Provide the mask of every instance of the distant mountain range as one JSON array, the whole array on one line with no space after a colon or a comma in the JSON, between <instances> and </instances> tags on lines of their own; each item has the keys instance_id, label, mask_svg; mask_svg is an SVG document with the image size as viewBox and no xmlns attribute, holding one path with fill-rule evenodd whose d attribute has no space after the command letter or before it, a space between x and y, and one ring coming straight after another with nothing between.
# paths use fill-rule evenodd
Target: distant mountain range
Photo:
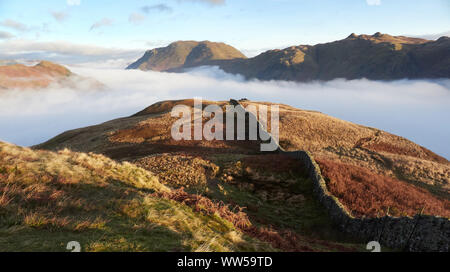
<instances>
[{"instance_id":1,"label":"distant mountain range","mask_svg":"<svg viewBox=\"0 0 450 272\"><path fill-rule=\"evenodd\" d=\"M367 78L373 80L383 80L433 78L450 78L450 37L442 37L435 41L401 36L393 36L386 34L376 33L372 35L360 35L352 34L345 39L323 44L294 46L281 50L270 50L255 57L247 58L236 49L223 43L186 41L180 41L173 43L166 47L154 49L146 52L144 56L126 69L133 69L174 72L181 72L188 68L209 65L217 66L229 73L244 75L247 79L304 81L321 80L330 80L338 78L353 79Z\"/></svg>"}]
</instances>

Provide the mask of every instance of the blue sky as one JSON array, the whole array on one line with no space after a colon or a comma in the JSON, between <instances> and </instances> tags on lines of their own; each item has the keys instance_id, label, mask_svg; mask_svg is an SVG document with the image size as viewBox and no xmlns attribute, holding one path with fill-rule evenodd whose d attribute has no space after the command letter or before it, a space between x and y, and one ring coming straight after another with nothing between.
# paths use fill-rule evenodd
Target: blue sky
<instances>
[{"instance_id":1,"label":"blue sky","mask_svg":"<svg viewBox=\"0 0 450 272\"><path fill-rule=\"evenodd\" d=\"M20 42L23 49L25 41L45 43L62 42L80 44L100 47L130 49L146 49L164 45L177 40L206 40L226 42L251 55L266 49L286 47L292 45L321 43L344 38L353 32L360 34L372 34L378 31L395 35L408 35L432 37L450 33L450 0L413 1L409 0L233 0L95 0L52 0L40 1L18 0L0 0L0 51L17 48L16 44Z\"/></svg>"}]
</instances>

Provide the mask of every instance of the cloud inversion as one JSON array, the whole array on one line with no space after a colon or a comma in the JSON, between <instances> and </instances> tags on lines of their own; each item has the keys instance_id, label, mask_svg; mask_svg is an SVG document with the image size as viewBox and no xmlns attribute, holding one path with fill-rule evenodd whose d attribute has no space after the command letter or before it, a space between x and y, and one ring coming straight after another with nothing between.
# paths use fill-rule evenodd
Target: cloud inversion
<instances>
[{"instance_id":1,"label":"cloud inversion","mask_svg":"<svg viewBox=\"0 0 450 272\"><path fill-rule=\"evenodd\" d=\"M0 99L0 139L23 145L30 145L40 143L66 130L95 124L117 118L131 115L160 100L200 97L210 100L224 100L246 98L257 101L265 101L288 104L300 108L320 111L333 116L360 124L381 129L405 137L418 143L445 157L450 158L450 147L447 142L450 137L450 127L447 120L450 112L450 80L405 80L386 82L364 80L335 80L327 82L300 83L280 81L263 82L254 80L246 82L242 77L228 74L216 68L206 67L195 69L183 74L175 74L129 70L95 69L68 67L79 75L95 78L111 88L103 91L80 91L64 88L50 88L46 90L28 92L24 91L5 91Z\"/></svg>"}]
</instances>

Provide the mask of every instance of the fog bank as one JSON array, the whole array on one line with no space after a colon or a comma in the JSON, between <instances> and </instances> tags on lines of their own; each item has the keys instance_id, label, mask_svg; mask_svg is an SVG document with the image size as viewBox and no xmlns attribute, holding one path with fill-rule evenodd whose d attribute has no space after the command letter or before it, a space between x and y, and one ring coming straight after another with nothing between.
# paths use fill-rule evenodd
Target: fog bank
<instances>
[{"instance_id":1,"label":"fog bank","mask_svg":"<svg viewBox=\"0 0 450 272\"><path fill-rule=\"evenodd\" d=\"M208 100L224 100L246 98L257 101L267 101L286 104L303 109L317 110L336 117L363 125L374 127L405 137L445 157L450 159L450 120L450 80L404 80L389 82L362 80L335 80L328 82L300 83L278 81L264 82L255 80L245 81L241 76L229 75L214 67L202 67L180 74L145 72L134 70L95 69L75 67L68 67L74 72L80 75L94 78L108 86L107 90L92 90L52 87L42 90L25 91L21 90L0 91L0 139L21 145L32 145L40 143L64 131L90 125L133 114L154 103L161 100L201 97Z\"/></svg>"}]
</instances>

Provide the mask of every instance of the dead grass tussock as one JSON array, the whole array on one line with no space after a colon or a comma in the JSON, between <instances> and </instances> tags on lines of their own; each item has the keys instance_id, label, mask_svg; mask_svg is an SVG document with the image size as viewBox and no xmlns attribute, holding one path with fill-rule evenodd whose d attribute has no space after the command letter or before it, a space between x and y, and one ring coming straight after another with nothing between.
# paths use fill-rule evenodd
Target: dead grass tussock
<instances>
[{"instance_id":1,"label":"dead grass tussock","mask_svg":"<svg viewBox=\"0 0 450 272\"><path fill-rule=\"evenodd\" d=\"M450 194L450 165L428 160L421 159L417 158L412 158L408 156L397 155L393 154L385 154L386 157L390 159L393 163L392 169L403 176L411 180L415 180L430 185L437 186L446 192Z\"/></svg>"},{"instance_id":2,"label":"dead grass tussock","mask_svg":"<svg viewBox=\"0 0 450 272\"><path fill-rule=\"evenodd\" d=\"M165 226L174 232L182 234L187 233L191 239L184 242L185 246L190 247L192 251L200 252L205 251L212 251L216 252L229 251L235 251L242 247L248 250L266 250L271 247L256 240L250 240L243 233L235 228L235 226L215 212L211 213L205 212L211 208L204 205L194 206L188 205L188 202L182 202L179 197L181 190L173 193L178 196L169 197L168 192L159 193L155 193L151 196L145 198L144 202L147 207L151 208L144 213L135 215L139 217L143 217L150 222L154 222ZM167 202L155 201L161 197L168 200Z\"/></svg>"},{"instance_id":3,"label":"dead grass tussock","mask_svg":"<svg viewBox=\"0 0 450 272\"><path fill-rule=\"evenodd\" d=\"M238 229L244 233L259 240L269 243L275 248L285 251L314 251L314 249L304 244L304 238L293 232L288 230L279 231L272 228L257 227L252 225L247 215L240 206L231 207L221 202L215 202L205 197L186 193L183 188L180 188L171 192L155 193L156 196L161 197L185 204L191 207L195 211L203 213L207 215L215 215L224 219L230 222ZM202 249L205 249L204 244Z\"/></svg>"},{"instance_id":4,"label":"dead grass tussock","mask_svg":"<svg viewBox=\"0 0 450 272\"><path fill-rule=\"evenodd\" d=\"M388 153L375 153L363 149L355 148L343 148L345 147L334 148L329 148L315 153L315 157L322 158L331 161L339 162L358 167L362 167L377 174L387 176L394 178L407 179L407 181L413 181L434 186L435 189L448 193L450 192L450 165L404 155L400 155Z\"/></svg>"},{"instance_id":5,"label":"dead grass tussock","mask_svg":"<svg viewBox=\"0 0 450 272\"><path fill-rule=\"evenodd\" d=\"M194 156L186 154L161 154L143 158L136 161L134 163L142 168L150 170L157 175L162 183L175 187L205 187L208 180L214 178L217 174L219 170L219 167L213 163L198 156Z\"/></svg>"},{"instance_id":6,"label":"dead grass tussock","mask_svg":"<svg viewBox=\"0 0 450 272\"><path fill-rule=\"evenodd\" d=\"M3 179L9 181L23 181L23 182L39 180L48 182L53 181L77 184L77 183L106 184L110 180L120 180L136 187L155 190L169 190L165 186L160 183L155 175L148 171L126 162L122 163L118 163L102 155L90 153L90 154L72 152L66 149L56 153L45 151L36 151L26 148L0 143L0 163L3 169Z\"/></svg>"},{"instance_id":7,"label":"dead grass tussock","mask_svg":"<svg viewBox=\"0 0 450 272\"><path fill-rule=\"evenodd\" d=\"M299 164L298 160L284 155L274 154L267 155L256 155L245 157L242 161L244 168L250 167L249 168L261 171L271 172L280 174L281 173L285 173L294 171L296 172L292 174L296 174L303 175L304 170Z\"/></svg>"}]
</instances>

